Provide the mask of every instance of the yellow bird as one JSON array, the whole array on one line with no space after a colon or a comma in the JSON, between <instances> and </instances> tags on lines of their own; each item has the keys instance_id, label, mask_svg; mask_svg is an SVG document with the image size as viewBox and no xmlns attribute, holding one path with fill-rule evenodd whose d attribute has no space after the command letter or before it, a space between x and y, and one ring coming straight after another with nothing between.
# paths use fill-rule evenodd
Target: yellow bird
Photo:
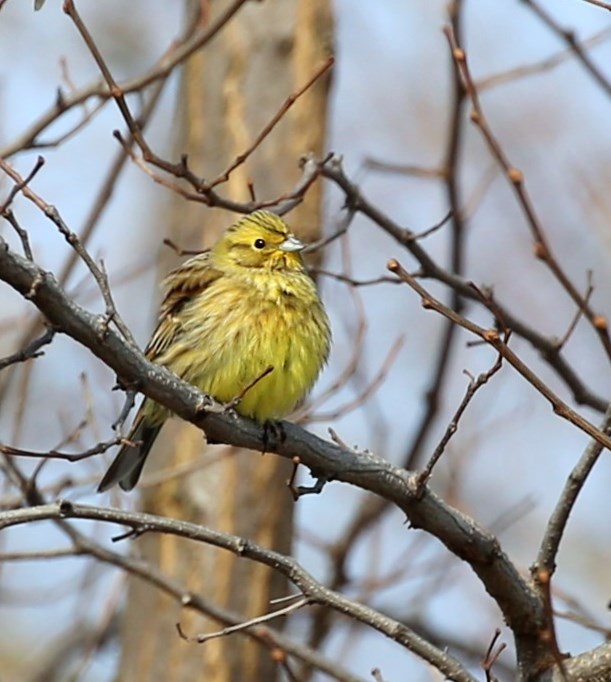
<instances>
[{"instance_id":1,"label":"yellow bird","mask_svg":"<svg viewBox=\"0 0 611 682\"><path fill-rule=\"evenodd\" d=\"M327 360L331 339L330 325L313 280L307 272L300 252L306 246L292 234L284 220L271 212L260 210L244 217L228 229L212 249L190 259L168 275L164 282L166 292L160 311L157 326L145 351L148 359L169 369L183 379L222 403L230 402L251 385L236 406L237 413L262 423L281 418L291 412L306 396ZM131 490L137 483L147 456L169 412L154 401L145 398L136 416L127 439L134 445L124 444L97 489L101 492L118 483L123 490ZM257 381L271 367L271 371Z\"/></svg>"}]
</instances>

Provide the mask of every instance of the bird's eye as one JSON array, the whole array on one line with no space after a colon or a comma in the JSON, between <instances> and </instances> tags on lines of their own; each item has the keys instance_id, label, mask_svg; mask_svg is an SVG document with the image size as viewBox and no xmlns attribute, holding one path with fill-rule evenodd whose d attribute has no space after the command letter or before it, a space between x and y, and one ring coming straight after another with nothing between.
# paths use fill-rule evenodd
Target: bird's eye
<instances>
[{"instance_id":1,"label":"bird's eye","mask_svg":"<svg viewBox=\"0 0 611 682\"><path fill-rule=\"evenodd\" d=\"M254 247L258 249L263 249L266 245L265 239L257 238L254 243Z\"/></svg>"}]
</instances>

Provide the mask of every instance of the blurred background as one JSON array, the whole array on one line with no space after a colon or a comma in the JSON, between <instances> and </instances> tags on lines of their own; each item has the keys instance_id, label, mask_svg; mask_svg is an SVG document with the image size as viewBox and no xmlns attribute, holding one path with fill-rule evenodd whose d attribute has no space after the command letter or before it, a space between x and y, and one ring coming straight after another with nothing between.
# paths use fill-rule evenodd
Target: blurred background
<instances>
[{"instance_id":1,"label":"blurred background","mask_svg":"<svg viewBox=\"0 0 611 682\"><path fill-rule=\"evenodd\" d=\"M591 273L593 310L611 317L611 181L610 90L595 79L526 2L468 0L462 14L464 42L486 116L512 163L524 172L528 190L557 258L584 293ZM420 232L440 221L449 209L443 169L452 119L453 66L442 28L448 22L446 2L431 0L334 1L335 49L326 148L343 156L346 171L369 199L402 226ZM386 283L356 287L320 273L320 290L333 322L334 344L331 360L311 396L315 406L308 428L325 438L331 426L344 441L400 464L406 459L426 409L426 397L438 358L444 321L423 308L408 288ZM505 551L526 574L568 473L587 444L586 436L554 415L544 399L507 365L473 400L432 479L431 486L449 502L497 534ZM76 679L98 682L114 679L119 653L118 627L112 623L124 596L122 576L83 557L0 563L0 680ZM471 570L428 535L407 528L400 512L389 509L355 537L346 556L344 592L404 621L461 654L474 653L473 670L503 619ZM575 315L575 306L532 252L532 240L519 205L476 128L466 122L457 179L465 220L464 277L490 287L509 310L548 337L562 337ZM1 388L0 442L34 451L54 448L86 418L87 424L68 446L79 452L108 437L122 403L111 372L69 339L58 337L38 361L19 368ZM98 69L58 0L49 0L38 14L28 2L11 0L0 5L0 156L55 101L57 89L78 88L100 77ZM151 333L159 300L157 263L170 229L164 218L172 194L128 161L87 247L105 263L119 311L143 347ZM557 621L561 649L576 653L600 643L611 626L608 604L611 593L611 529L608 522L611 462L603 455L581 495L562 544L554 586L557 610L571 616ZM8 160L26 175L40 152L47 161L31 187L59 210L71 229L80 232L119 146L111 132L125 127L116 107L110 101L78 133L56 147L20 152ZM77 5L119 82L146 71L184 27L183 3L153 0L81 2ZM334 482L322 494L297 501L294 555L325 584L335 581L333 551L368 502L364 493ZM431 679L427 666L390 640L336 617L321 650L364 679L378 666L387 681ZM357 215L345 236L325 248L320 269L364 281L385 276L390 257L413 269L413 258L371 222ZM435 417L420 450L420 466L438 443L467 386L468 376L489 369L495 356L460 329L453 343ZM538 3L585 46L592 61L611 82L611 15L581 0ZM94 489L110 457L98 456L75 465L53 460L41 472L39 483L71 499L101 504ZM566 346L565 356L591 391L609 397L610 364L590 327L581 320ZM37 261L59 273L71 250L56 230L30 203L18 196L13 208L28 231ZM173 154L179 78L171 76L145 136L161 156ZM0 357L12 353L34 310L5 286L0 289ZM39 524L2 533L0 553L40 552L62 546L62 535L52 524ZM561 397L574 404L566 386L528 343L514 336L512 347ZM98 291L82 264L77 262L65 286L81 305L103 311ZM332 183L323 181L323 233L330 234L342 223L343 195ZM98 640L52 677L44 676L57 656L68 659L71 639L78 630L97 633ZM434 258L448 266L451 238L449 228L441 228L421 243ZM44 139L58 138L84 115L75 109L43 134ZM311 627L308 614L297 614L287 629L299 640ZM84 523L78 526L101 541L110 537L109 529ZM462 313L485 325L490 318L469 304ZM0 471L5 507L17 494ZM357 352L357 368L328 395ZM446 302L450 294L437 282L424 284ZM511 675L512 655L506 652L498 676ZM126 507L138 505L136 493L114 499ZM579 411L596 424L602 415L583 406ZM0 234L16 246L15 234L2 222ZM202 226L215 210L198 205ZM13 186L2 176L0 198ZM23 471L31 471L38 463L22 460Z\"/></svg>"}]
</instances>

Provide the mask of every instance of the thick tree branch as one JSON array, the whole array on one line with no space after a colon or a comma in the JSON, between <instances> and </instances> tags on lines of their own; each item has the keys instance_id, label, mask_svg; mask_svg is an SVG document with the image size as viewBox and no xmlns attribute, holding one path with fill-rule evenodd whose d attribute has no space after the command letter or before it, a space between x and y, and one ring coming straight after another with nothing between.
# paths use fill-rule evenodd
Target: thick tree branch
<instances>
[{"instance_id":1,"label":"thick tree branch","mask_svg":"<svg viewBox=\"0 0 611 682\"><path fill-rule=\"evenodd\" d=\"M268 450L292 460L296 457L318 478L349 483L388 499L407 515L413 527L424 529L442 541L450 551L470 564L500 608L516 635L520 657L530 662L541 655L540 631L545 623L543 605L535 590L526 582L501 548L496 538L469 518L449 506L427 488L418 487L418 475L401 469L373 455L351 452L325 441L290 423L283 423L286 440L268 445ZM264 441L263 428L252 421L232 415L207 411L203 405L209 405L203 394L165 369L148 362L141 352L131 347L112 329L105 328L103 316L91 314L69 299L51 274L10 250L7 243L0 239L0 278L34 303L54 327L90 349L101 361L116 372L123 386L136 385L143 393L166 407L179 416L203 428L211 441L230 444L261 452Z\"/></svg>"}]
</instances>

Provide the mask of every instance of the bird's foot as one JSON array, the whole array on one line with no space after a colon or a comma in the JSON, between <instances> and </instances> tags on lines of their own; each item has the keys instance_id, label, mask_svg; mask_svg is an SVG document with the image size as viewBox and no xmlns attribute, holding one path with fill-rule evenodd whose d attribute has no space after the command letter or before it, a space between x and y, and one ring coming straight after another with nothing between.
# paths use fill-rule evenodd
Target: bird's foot
<instances>
[{"instance_id":1,"label":"bird's foot","mask_svg":"<svg viewBox=\"0 0 611 682\"><path fill-rule=\"evenodd\" d=\"M203 394L196 407L197 414L228 414L233 417L237 416L236 409L237 403L234 399L226 403L220 403L216 401L210 396L206 394Z\"/></svg>"},{"instance_id":2,"label":"bird's foot","mask_svg":"<svg viewBox=\"0 0 611 682\"><path fill-rule=\"evenodd\" d=\"M281 421L266 420L263 424L263 432L262 439L263 447L262 454L265 454L269 450L270 446L273 447L280 443L284 442L286 439L286 434L283 425Z\"/></svg>"}]
</instances>

